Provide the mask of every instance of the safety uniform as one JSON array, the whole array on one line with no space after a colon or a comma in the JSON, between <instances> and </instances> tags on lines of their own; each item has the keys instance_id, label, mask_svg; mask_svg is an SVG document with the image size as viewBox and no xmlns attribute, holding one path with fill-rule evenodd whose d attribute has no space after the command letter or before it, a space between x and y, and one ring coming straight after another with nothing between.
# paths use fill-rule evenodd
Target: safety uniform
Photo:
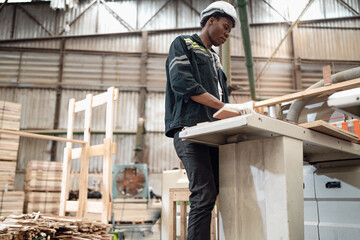
<instances>
[{"instance_id":1,"label":"safety uniform","mask_svg":"<svg viewBox=\"0 0 360 240\"><path fill-rule=\"evenodd\" d=\"M191 36L187 35L182 35L176 38L171 45L166 63L167 84L166 89L165 114L165 135L172 138L176 132L186 126L193 126L200 122L213 121L217 120L212 117L216 110L191 100L190 97L202 94L206 92L216 97L226 104L229 101L226 83L226 76L221 66L219 57L213 49L208 50L204 45L198 35L195 34Z\"/></svg>"},{"instance_id":2,"label":"safety uniform","mask_svg":"<svg viewBox=\"0 0 360 240\"><path fill-rule=\"evenodd\" d=\"M221 67L219 58L213 49L208 50L204 45L198 35L195 34L191 36L183 35L176 38L171 45L166 63L167 82L166 91L165 114L165 126L166 136L174 138L174 147L178 156L184 164L189 181L189 188L191 192L189 199L191 204L188 221L188 240L205 240L210 239L210 230L211 212L214 206L219 190L219 157L218 148L183 140L179 138L179 133L182 128L186 126L193 126L200 122L215 121L213 115L216 110L194 101L189 97L202 94L207 92L216 97L224 103L228 103L228 93L226 83L226 77Z\"/></svg>"}]
</instances>

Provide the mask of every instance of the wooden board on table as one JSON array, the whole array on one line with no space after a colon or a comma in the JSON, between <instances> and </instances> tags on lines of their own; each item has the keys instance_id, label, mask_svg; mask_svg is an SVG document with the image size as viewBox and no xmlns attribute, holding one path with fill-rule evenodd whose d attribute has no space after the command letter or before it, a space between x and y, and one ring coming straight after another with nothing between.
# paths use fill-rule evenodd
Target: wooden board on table
<instances>
[{"instance_id":1,"label":"wooden board on table","mask_svg":"<svg viewBox=\"0 0 360 240\"><path fill-rule=\"evenodd\" d=\"M238 112L234 110L221 108L221 109L216 112L213 116L214 118L219 119L225 119L238 116L242 115Z\"/></svg>"},{"instance_id":2,"label":"wooden board on table","mask_svg":"<svg viewBox=\"0 0 360 240\"><path fill-rule=\"evenodd\" d=\"M299 124L299 126L317 131L325 134L339 138L345 140L357 143L359 143L359 136L353 133L337 127L333 125L322 120L318 120L316 121Z\"/></svg>"}]
</instances>

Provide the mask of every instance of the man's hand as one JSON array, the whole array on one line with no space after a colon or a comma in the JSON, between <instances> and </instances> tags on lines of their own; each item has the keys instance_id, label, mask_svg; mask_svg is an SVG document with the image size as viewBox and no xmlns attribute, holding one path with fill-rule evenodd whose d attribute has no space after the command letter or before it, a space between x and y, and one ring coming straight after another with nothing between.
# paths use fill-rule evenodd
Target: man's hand
<instances>
[{"instance_id":1,"label":"man's hand","mask_svg":"<svg viewBox=\"0 0 360 240\"><path fill-rule=\"evenodd\" d=\"M223 108L226 109L233 110L238 112L242 115L252 113L253 111L253 103L251 100L250 102L246 102L241 104L232 104L226 103L228 104L224 104Z\"/></svg>"}]
</instances>

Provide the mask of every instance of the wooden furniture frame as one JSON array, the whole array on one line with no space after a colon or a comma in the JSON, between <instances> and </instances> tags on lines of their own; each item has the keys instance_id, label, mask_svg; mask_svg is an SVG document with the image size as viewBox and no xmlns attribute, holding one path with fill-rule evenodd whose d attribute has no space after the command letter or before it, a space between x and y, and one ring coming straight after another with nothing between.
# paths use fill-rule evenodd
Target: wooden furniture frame
<instances>
[{"instance_id":1,"label":"wooden furniture frame","mask_svg":"<svg viewBox=\"0 0 360 240\"><path fill-rule=\"evenodd\" d=\"M95 96L88 94L84 100L75 102L75 99L69 99L68 118L67 139L73 139L73 130L75 114L85 110L84 133L84 142L80 148L72 148L72 142L68 141L64 150L62 184L59 215L64 216L66 212L77 212L77 217L84 217L85 213L101 213L101 222L108 223L111 212L112 169L112 156L116 151L116 145L112 142L113 130L113 122L114 102L118 97L118 89L111 87L105 92ZM95 156L103 156L103 173L102 202L97 202L87 201L89 158ZM90 134L91 124L92 108L106 104L106 132L103 144L97 145L90 145ZM70 178L70 164L72 159L77 159L81 158L79 197L78 201L67 201L68 197Z\"/></svg>"},{"instance_id":2,"label":"wooden furniture frame","mask_svg":"<svg viewBox=\"0 0 360 240\"><path fill-rule=\"evenodd\" d=\"M180 240L187 240L187 207L186 203L189 201L189 197L191 193L188 188L170 188L169 191L169 240L176 240L176 226L177 206L176 202L180 202ZM216 240L215 214L215 206L212 212L211 227L211 240Z\"/></svg>"}]
</instances>

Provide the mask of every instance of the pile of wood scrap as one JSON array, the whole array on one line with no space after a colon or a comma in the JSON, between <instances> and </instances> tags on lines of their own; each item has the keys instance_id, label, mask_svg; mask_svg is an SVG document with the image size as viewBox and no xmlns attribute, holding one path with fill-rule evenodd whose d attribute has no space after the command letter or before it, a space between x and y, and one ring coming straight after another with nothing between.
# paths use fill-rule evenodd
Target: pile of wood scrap
<instances>
[{"instance_id":1,"label":"pile of wood scrap","mask_svg":"<svg viewBox=\"0 0 360 240\"><path fill-rule=\"evenodd\" d=\"M0 216L5 216L13 214L22 214L23 212L24 198L24 192L22 191L15 191L7 192L4 191L0 192Z\"/></svg>"},{"instance_id":2,"label":"pile of wood scrap","mask_svg":"<svg viewBox=\"0 0 360 240\"><path fill-rule=\"evenodd\" d=\"M31 160L27 165L26 175L25 182L25 196L24 213L38 212L39 211L43 213L54 214L58 214L59 212L60 194L61 190L62 170L62 162L54 162Z\"/></svg>"},{"instance_id":3,"label":"pile of wood scrap","mask_svg":"<svg viewBox=\"0 0 360 240\"><path fill-rule=\"evenodd\" d=\"M91 221L68 217L62 217L50 215L45 215L38 213L31 213L33 214L11 215L7 217L0 217L0 239L4 240L21 239L62 239L67 240L74 239L94 239L111 240L113 235L109 234L108 235L111 225L98 222Z\"/></svg>"},{"instance_id":4,"label":"pile of wood scrap","mask_svg":"<svg viewBox=\"0 0 360 240\"><path fill-rule=\"evenodd\" d=\"M12 135L0 133L0 162L1 166L0 173L0 190L14 190L14 185L15 175L17 155L19 143L19 136ZM19 130L20 128L21 105L20 104L2 101L0 101L0 129L9 130Z\"/></svg>"}]
</instances>

